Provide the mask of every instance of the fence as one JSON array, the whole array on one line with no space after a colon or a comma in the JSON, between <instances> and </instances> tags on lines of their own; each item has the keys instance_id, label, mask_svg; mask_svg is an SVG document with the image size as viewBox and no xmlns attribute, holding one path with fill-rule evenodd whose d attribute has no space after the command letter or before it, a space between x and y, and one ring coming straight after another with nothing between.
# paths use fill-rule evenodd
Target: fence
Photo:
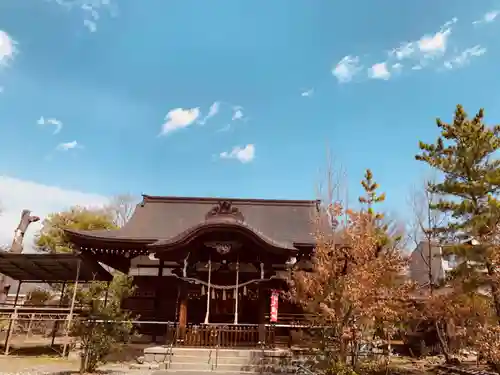
<instances>
[{"instance_id":1,"label":"fence","mask_svg":"<svg viewBox=\"0 0 500 375\"><path fill-rule=\"evenodd\" d=\"M6 355L14 351L36 351L43 347L48 348L57 352L65 349L70 343L69 330L71 315L70 308L60 307L42 307L31 306L27 307L0 307L0 345Z\"/></svg>"},{"instance_id":2,"label":"fence","mask_svg":"<svg viewBox=\"0 0 500 375\"><path fill-rule=\"evenodd\" d=\"M140 321L133 321L135 334L122 343L136 355L140 355L142 349L153 344L190 347L245 348L274 348L278 347L287 348L318 348L325 344L324 339L324 328L298 324L189 324L183 327L174 322L150 321ZM0 347L3 343L4 354L9 354L14 352L21 353L38 348L45 348L60 355L66 354L68 349L75 345L77 340L71 336L71 325L80 318L77 310L72 317L68 308L43 307L15 307L10 313L5 309L0 309ZM104 323L117 324L121 322L93 320L98 323Z\"/></svg>"}]
</instances>

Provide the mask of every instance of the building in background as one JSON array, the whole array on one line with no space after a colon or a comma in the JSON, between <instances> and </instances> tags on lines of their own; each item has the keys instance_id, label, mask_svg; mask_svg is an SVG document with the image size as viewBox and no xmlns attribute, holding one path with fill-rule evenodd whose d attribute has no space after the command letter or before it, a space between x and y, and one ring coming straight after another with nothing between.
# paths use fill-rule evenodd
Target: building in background
<instances>
[{"instance_id":1,"label":"building in background","mask_svg":"<svg viewBox=\"0 0 500 375\"><path fill-rule=\"evenodd\" d=\"M421 286L428 285L431 278L433 284L438 284L446 278L446 273L453 269L457 264L456 257L453 255L443 255L443 245L426 241L421 241L416 248L411 254L410 257L409 272L410 278Z\"/></svg>"}]
</instances>

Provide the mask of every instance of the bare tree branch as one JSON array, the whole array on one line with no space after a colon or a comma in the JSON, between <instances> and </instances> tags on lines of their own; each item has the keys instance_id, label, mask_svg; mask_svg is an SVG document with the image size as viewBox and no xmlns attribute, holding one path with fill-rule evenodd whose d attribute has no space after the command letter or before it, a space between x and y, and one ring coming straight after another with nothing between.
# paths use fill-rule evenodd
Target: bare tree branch
<instances>
[{"instance_id":1,"label":"bare tree branch","mask_svg":"<svg viewBox=\"0 0 500 375\"><path fill-rule=\"evenodd\" d=\"M431 176L423 179L421 185L412 187L408 201L412 211L413 217L409 226L408 235L417 248L422 243L427 247L420 252L421 259L426 267L427 275L427 284L429 288L429 293L432 294L434 289L435 279L433 267L433 247L439 244L439 236L438 229L444 225L447 217L440 211L433 209L432 206L438 202L439 197L428 188L430 183L434 183L436 176Z\"/></svg>"},{"instance_id":2,"label":"bare tree branch","mask_svg":"<svg viewBox=\"0 0 500 375\"><path fill-rule=\"evenodd\" d=\"M320 178L318 183L316 192L317 198L321 203L322 217L326 218L330 218L329 227L333 224L331 215L331 211L334 205L342 202L343 207L347 209L348 188L347 183L347 174L345 168L332 155L330 149L327 149L326 170L320 170ZM346 220L347 216L345 216L344 221Z\"/></svg>"},{"instance_id":3,"label":"bare tree branch","mask_svg":"<svg viewBox=\"0 0 500 375\"><path fill-rule=\"evenodd\" d=\"M112 198L110 203L107 208L107 209L111 214L113 218L114 224L119 227L123 227L128 221L132 215L135 209L138 199L130 194L122 194Z\"/></svg>"}]
</instances>

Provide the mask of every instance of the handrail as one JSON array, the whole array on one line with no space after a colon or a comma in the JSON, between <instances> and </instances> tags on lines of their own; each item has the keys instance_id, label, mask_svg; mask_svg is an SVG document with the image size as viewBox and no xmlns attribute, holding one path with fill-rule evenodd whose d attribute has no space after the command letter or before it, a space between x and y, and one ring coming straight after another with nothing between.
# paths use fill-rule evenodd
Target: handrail
<instances>
[{"instance_id":1,"label":"handrail","mask_svg":"<svg viewBox=\"0 0 500 375\"><path fill-rule=\"evenodd\" d=\"M218 367L218 358L219 354L220 340L220 332L216 332L217 337L216 350L215 367L216 370Z\"/></svg>"},{"instance_id":2,"label":"handrail","mask_svg":"<svg viewBox=\"0 0 500 375\"><path fill-rule=\"evenodd\" d=\"M208 361L208 364L211 365L211 369L213 372L214 368L214 364L212 362L212 346L210 346Z\"/></svg>"},{"instance_id":3,"label":"handrail","mask_svg":"<svg viewBox=\"0 0 500 375\"><path fill-rule=\"evenodd\" d=\"M297 365L298 371L296 372L300 371L308 375L315 375L311 370L307 368L302 364L299 364Z\"/></svg>"},{"instance_id":4,"label":"handrail","mask_svg":"<svg viewBox=\"0 0 500 375\"><path fill-rule=\"evenodd\" d=\"M168 352L167 369L169 369L171 365L172 361L173 352L173 348L176 338L176 331L174 328L173 332L173 336L170 343Z\"/></svg>"},{"instance_id":5,"label":"handrail","mask_svg":"<svg viewBox=\"0 0 500 375\"><path fill-rule=\"evenodd\" d=\"M265 342L260 341L259 340L258 345L260 345L261 350L259 371L262 374L264 371L264 366L266 365L265 360ZM267 335L267 332L264 334ZM264 339L265 341L265 336Z\"/></svg>"}]
</instances>

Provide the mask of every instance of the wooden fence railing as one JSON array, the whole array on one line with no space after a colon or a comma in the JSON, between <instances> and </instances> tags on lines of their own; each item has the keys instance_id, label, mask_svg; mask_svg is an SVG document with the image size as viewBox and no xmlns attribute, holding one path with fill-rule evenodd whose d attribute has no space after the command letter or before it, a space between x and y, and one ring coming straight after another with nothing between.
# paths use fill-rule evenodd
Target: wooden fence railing
<instances>
[{"instance_id":1,"label":"wooden fence railing","mask_svg":"<svg viewBox=\"0 0 500 375\"><path fill-rule=\"evenodd\" d=\"M185 327L180 327L176 324L167 327L165 335L167 345L173 344L175 346L208 347L232 348L241 347L257 347L268 346L273 340L273 330L270 326L258 325L248 325L240 324L236 325L228 324L189 325Z\"/></svg>"}]
</instances>

